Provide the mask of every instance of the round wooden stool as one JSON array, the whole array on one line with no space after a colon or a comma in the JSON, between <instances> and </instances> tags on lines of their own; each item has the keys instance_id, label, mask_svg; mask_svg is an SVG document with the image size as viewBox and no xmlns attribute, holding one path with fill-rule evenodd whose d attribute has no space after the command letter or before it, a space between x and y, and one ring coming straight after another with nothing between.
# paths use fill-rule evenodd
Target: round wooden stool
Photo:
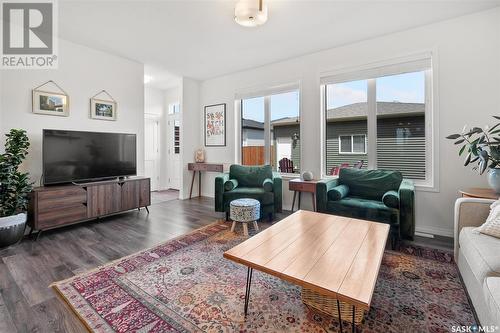
<instances>
[{"instance_id":1,"label":"round wooden stool","mask_svg":"<svg viewBox=\"0 0 500 333\"><path fill-rule=\"evenodd\" d=\"M253 199L246 198L234 200L230 202L230 217L233 222L232 225L231 230L233 233L237 222L242 223L243 225L244 235L248 237L248 223L252 222L257 232L259 230L257 220L261 219L260 218L260 201Z\"/></svg>"}]
</instances>

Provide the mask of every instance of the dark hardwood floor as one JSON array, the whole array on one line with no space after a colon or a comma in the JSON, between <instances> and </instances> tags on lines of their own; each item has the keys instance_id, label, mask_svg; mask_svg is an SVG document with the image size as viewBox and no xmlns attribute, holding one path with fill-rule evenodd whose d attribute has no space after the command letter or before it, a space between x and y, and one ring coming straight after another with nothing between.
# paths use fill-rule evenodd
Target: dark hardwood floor
<instances>
[{"instance_id":1,"label":"dark hardwood floor","mask_svg":"<svg viewBox=\"0 0 500 333\"><path fill-rule=\"evenodd\" d=\"M0 333L21 332L86 332L84 327L68 308L48 286L53 282L64 279L150 247L221 219L224 215L213 211L214 199L204 198L195 198L191 200L174 200L155 203L150 206L150 215L143 209L59 229L45 232L37 242L28 238L16 245L0 250ZM450 240L435 241L418 238L415 243L422 245L436 243L438 247L449 248ZM277 216L277 221L290 213L286 212Z\"/></svg>"}]
</instances>

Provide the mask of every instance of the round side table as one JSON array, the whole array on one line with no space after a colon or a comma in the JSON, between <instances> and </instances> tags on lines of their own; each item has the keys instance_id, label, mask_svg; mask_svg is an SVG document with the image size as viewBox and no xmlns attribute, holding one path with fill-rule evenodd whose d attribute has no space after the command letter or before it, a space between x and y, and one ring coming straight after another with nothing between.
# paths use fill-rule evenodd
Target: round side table
<instances>
[{"instance_id":1,"label":"round side table","mask_svg":"<svg viewBox=\"0 0 500 333\"><path fill-rule=\"evenodd\" d=\"M240 199L234 200L230 202L230 217L233 222L232 225L231 230L233 233L237 222L242 223L243 225L244 235L248 237L248 223L252 222L257 232L259 229L257 221L260 219L260 202L257 200L244 198L246 199Z\"/></svg>"}]
</instances>

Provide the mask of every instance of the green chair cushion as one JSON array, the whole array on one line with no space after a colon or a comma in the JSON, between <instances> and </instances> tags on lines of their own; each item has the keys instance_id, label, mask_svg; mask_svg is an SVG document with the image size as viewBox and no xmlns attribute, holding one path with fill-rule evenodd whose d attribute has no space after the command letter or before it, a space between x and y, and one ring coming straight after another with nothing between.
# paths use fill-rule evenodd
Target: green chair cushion
<instances>
[{"instance_id":1,"label":"green chair cushion","mask_svg":"<svg viewBox=\"0 0 500 333\"><path fill-rule=\"evenodd\" d=\"M262 187L264 180L268 178L272 180L273 176L272 168L270 165L258 166L249 166L235 165L231 165L229 173L231 179L237 179L239 186L246 187Z\"/></svg>"},{"instance_id":2,"label":"green chair cushion","mask_svg":"<svg viewBox=\"0 0 500 333\"><path fill-rule=\"evenodd\" d=\"M339 185L335 187L328 191L328 199L331 200L336 201L340 200L345 197L346 197L349 192L349 187L346 185Z\"/></svg>"},{"instance_id":3,"label":"green chair cushion","mask_svg":"<svg viewBox=\"0 0 500 333\"><path fill-rule=\"evenodd\" d=\"M386 206L382 201L372 200L356 197L349 196L337 201L327 201L327 207L328 211L333 212L338 215L362 219L380 222L388 223L392 225L399 223L399 211L395 209Z\"/></svg>"},{"instance_id":4,"label":"green chair cushion","mask_svg":"<svg viewBox=\"0 0 500 333\"><path fill-rule=\"evenodd\" d=\"M230 191L237 187L238 185L238 181L235 179L230 179L224 183L224 190L226 191Z\"/></svg>"},{"instance_id":5,"label":"green chair cushion","mask_svg":"<svg viewBox=\"0 0 500 333\"><path fill-rule=\"evenodd\" d=\"M245 198L249 198L258 200L263 205L270 205L274 204L274 196L273 192L267 192L261 187L243 187L239 186L231 191L225 192L223 193L224 201L228 207L230 202L231 201L237 199Z\"/></svg>"},{"instance_id":6,"label":"green chair cushion","mask_svg":"<svg viewBox=\"0 0 500 333\"><path fill-rule=\"evenodd\" d=\"M273 190L273 183L272 179L266 178L268 179L265 179L262 185L262 186L266 192L272 192Z\"/></svg>"},{"instance_id":7,"label":"green chair cushion","mask_svg":"<svg viewBox=\"0 0 500 333\"><path fill-rule=\"evenodd\" d=\"M388 207L392 208L399 209L399 195L397 191L394 191L392 190L385 193L382 198L382 202Z\"/></svg>"},{"instance_id":8,"label":"green chair cushion","mask_svg":"<svg viewBox=\"0 0 500 333\"><path fill-rule=\"evenodd\" d=\"M349 196L354 196L374 200L381 201L384 194L388 191L393 190L398 191L400 185L403 179L401 172L397 171L381 170L366 170L350 168L341 168L339 175L339 184L343 184L349 186Z\"/></svg>"}]
</instances>

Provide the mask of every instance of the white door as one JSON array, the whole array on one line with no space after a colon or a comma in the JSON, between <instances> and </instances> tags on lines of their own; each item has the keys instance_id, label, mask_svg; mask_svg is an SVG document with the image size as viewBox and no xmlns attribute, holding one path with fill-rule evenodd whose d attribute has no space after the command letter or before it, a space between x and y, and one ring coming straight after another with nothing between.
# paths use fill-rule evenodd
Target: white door
<instances>
[{"instance_id":1,"label":"white door","mask_svg":"<svg viewBox=\"0 0 500 333\"><path fill-rule=\"evenodd\" d=\"M168 116L167 124L168 132L168 144L167 157L168 169L167 167L168 186L169 188L179 190L180 188L180 174L181 170L180 159L180 151L181 147L180 142L180 117L179 113L175 113Z\"/></svg>"},{"instance_id":2,"label":"white door","mask_svg":"<svg viewBox=\"0 0 500 333\"><path fill-rule=\"evenodd\" d=\"M159 173L160 169L159 167L160 163L159 148L159 120L150 118L145 118L145 175L151 178L151 191L157 191L159 187Z\"/></svg>"},{"instance_id":3,"label":"white door","mask_svg":"<svg viewBox=\"0 0 500 333\"><path fill-rule=\"evenodd\" d=\"M286 158L291 159L292 145L292 139L288 137L279 137L277 140L277 148L276 154L278 163L281 159Z\"/></svg>"}]
</instances>

